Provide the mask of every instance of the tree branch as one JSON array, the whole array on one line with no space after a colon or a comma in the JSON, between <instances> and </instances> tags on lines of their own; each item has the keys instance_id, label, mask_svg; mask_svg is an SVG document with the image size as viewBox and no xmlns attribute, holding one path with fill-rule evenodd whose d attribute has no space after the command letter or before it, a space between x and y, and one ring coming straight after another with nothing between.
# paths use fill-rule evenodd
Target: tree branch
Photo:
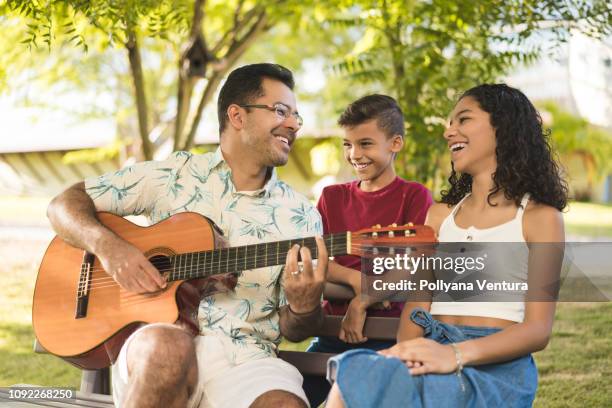
<instances>
[{"instance_id":1,"label":"tree branch","mask_svg":"<svg viewBox=\"0 0 612 408\"><path fill-rule=\"evenodd\" d=\"M256 38L267 29L268 17L265 10L261 10L257 17L257 21L252 25L246 34L238 40L234 40L224 57L225 63L222 69L215 71L209 80L203 93L188 135L183 150L191 148L205 107L210 101L221 80L226 73L237 61L244 53Z\"/></svg>"},{"instance_id":2,"label":"tree branch","mask_svg":"<svg viewBox=\"0 0 612 408\"><path fill-rule=\"evenodd\" d=\"M236 41L236 37L237 37L241 30L249 24L253 18L257 17L258 14L262 12L262 7L256 6L246 12L242 19L238 19L236 15L234 19L234 24L230 30L226 31L222 37L213 48L211 52L213 55L217 55L228 43L231 44Z\"/></svg>"}]
</instances>

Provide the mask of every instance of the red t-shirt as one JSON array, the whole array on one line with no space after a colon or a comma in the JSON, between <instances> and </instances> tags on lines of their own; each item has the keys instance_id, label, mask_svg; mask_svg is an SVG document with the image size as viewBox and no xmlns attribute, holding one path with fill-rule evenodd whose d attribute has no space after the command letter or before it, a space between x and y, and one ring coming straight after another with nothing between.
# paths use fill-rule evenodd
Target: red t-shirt
<instances>
[{"instance_id":1,"label":"red t-shirt","mask_svg":"<svg viewBox=\"0 0 612 408\"><path fill-rule=\"evenodd\" d=\"M321 215L325 234L349 231L355 231L378 224L385 226L395 223L401 226L410 222L417 224L423 224L428 210L433 203L431 192L420 183L407 181L397 176L390 184L375 192L365 192L359 188L359 180L347 183L328 186L324 189L317 205L319 211ZM335 263L361 271L361 258L356 256L349 255L335 257ZM368 315L375 316L389 316L398 317L404 304L393 302L389 310L368 310ZM328 314L339 315L344 315L348 306L347 302L337 303L332 304L326 303L325 308Z\"/></svg>"}]
</instances>

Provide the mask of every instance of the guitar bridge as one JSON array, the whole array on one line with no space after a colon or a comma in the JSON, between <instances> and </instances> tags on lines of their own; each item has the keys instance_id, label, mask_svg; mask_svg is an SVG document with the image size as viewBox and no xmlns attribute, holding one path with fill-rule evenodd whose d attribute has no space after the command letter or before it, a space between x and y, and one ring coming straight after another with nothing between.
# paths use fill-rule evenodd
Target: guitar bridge
<instances>
[{"instance_id":1,"label":"guitar bridge","mask_svg":"<svg viewBox=\"0 0 612 408\"><path fill-rule=\"evenodd\" d=\"M86 251L85 250L79 276L78 287L76 301L76 306L75 319L86 317L89 297L89 293L91 282L91 278L93 271L94 255Z\"/></svg>"}]
</instances>

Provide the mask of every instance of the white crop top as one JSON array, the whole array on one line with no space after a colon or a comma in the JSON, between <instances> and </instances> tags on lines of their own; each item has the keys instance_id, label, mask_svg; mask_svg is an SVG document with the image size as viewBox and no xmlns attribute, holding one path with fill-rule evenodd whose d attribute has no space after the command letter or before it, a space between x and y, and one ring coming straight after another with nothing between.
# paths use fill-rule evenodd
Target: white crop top
<instances>
[{"instance_id":1,"label":"white crop top","mask_svg":"<svg viewBox=\"0 0 612 408\"><path fill-rule=\"evenodd\" d=\"M456 225L454 217L463 202L470 194L466 195L453 209L441 224L438 238L439 242L521 242L525 245L511 248L517 250L509 256L504 257L504 261L514 263L511 267L513 278L518 281L527 282L529 250L523 236L522 217L529 199L528 192L523 197L516 215L513 219L505 223L490 228L480 229L471 226L465 230ZM475 316L497 318L517 322L522 322L524 318L524 302L487 302L478 300L477 295L472 297L470 302L432 302L430 312L433 315Z\"/></svg>"}]
</instances>

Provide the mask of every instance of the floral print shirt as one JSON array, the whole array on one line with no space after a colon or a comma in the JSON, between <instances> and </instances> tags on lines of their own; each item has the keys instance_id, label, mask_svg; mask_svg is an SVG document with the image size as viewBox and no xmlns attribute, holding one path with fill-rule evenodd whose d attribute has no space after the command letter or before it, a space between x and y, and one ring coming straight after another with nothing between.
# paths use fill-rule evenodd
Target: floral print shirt
<instances>
[{"instance_id":1,"label":"floral print shirt","mask_svg":"<svg viewBox=\"0 0 612 408\"><path fill-rule=\"evenodd\" d=\"M157 223L177 213L188 211L199 213L209 218L222 229L230 246L236 246L298 238L322 234L321 218L314 206L303 196L278 179L273 168L264 188L254 191L237 191L232 181L231 171L219 148L213 153L196 155L186 152L174 152L167 160L143 162L122 169L116 172L85 180L86 190L93 200L98 211L107 211L121 216L145 214L151 223ZM204 297L200 303L198 318L202 335L214 335L220 338L230 361L236 364L255 359L274 356L280 339L278 308L286 303L279 279L283 265L244 271L239 277L235 291Z\"/></svg>"}]
</instances>

